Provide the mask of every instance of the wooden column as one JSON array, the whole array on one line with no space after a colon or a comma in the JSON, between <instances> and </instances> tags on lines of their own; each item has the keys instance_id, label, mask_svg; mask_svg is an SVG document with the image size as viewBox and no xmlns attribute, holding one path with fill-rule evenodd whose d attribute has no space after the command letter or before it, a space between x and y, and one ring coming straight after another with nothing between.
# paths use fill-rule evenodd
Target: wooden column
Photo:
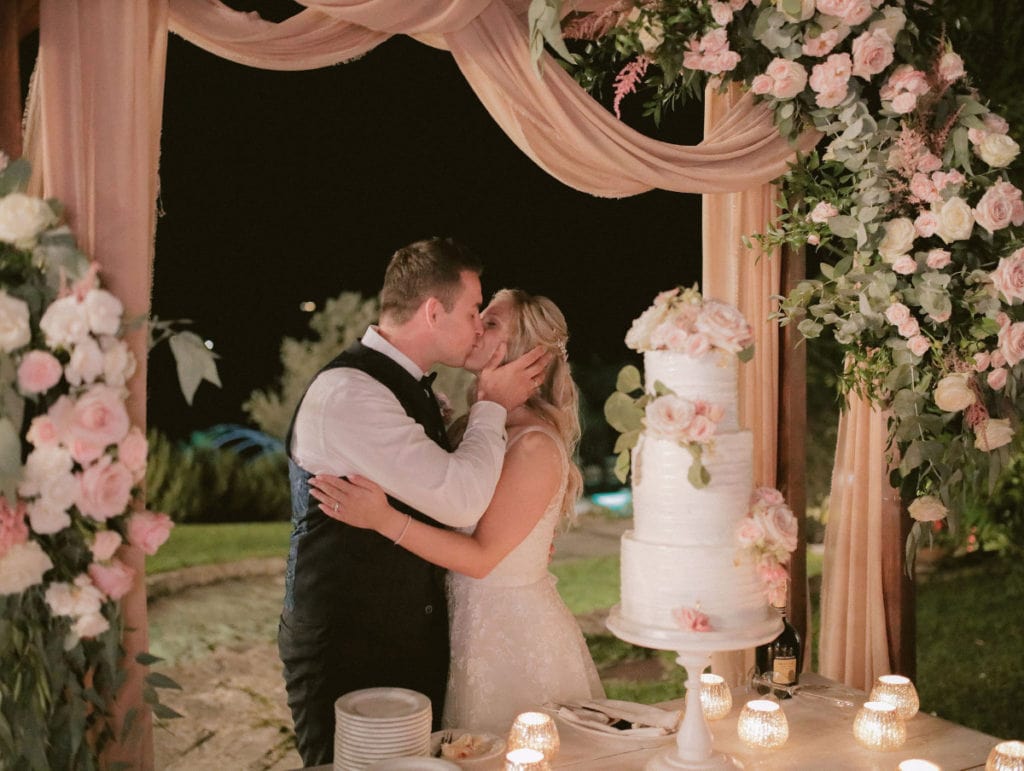
<instances>
[{"instance_id":1,"label":"wooden column","mask_svg":"<svg viewBox=\"0 0 1024 771\"><path fill-rule=\"evenodd\" d=\"M19 57L19 0L0 0L0 149L12 160L22 156L21 120L22 110Z\"/></svg>"},{"instance_id":2,"label":"wooden column","mask_svg":"<svg viewBox=\"0 0 1024 771\"><path fill-rule=\"evenodd\" d=\"M905 504L890 508L882 525L882 579L890 666L893 672L916 679L916 602L915 585L906 571L905 544L913 523Z\"/></svg>"},{"instance_id":3,"label":"wooden column","mask_svg":"<svg viewBox=\"0 0 1024 771\"><path fill-rule=\"evenodd\" d=\"M796 325L789 325L780 329L777 485L798 520L800 536L796 550L791 557L788 617L805 643L804 667L809 667L810 659L808 641L809 624L806 559L806 412L806 349ZM805 250L786 247L782 251L781 292L787 295L805 276Z\"/></svg>"}]
</instances>

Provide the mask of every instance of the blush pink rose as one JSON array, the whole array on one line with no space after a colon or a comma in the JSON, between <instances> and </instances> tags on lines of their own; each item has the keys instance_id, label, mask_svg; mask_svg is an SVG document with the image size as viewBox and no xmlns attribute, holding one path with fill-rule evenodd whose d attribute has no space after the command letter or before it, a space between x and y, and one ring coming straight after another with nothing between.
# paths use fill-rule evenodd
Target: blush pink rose
<instances>
[{"instance_id":1,"label":"blush pink rose","mask_svg":"<svg viewBox=\"0 0 1024 771\"><path fill-rule=\"evenodd\" d=\"M104 385L94 385L74 403L67 429L70 436L103 447L117 443L127 435L130 426L130 422L120 390Z\"/></svg>"},{"instance_id":2,"label":"blush pink rose","mask_svg":"<svg viewBox=\"0 0 1024 771\"><path fill-rule=\"evenodd\" d=\"M143 511L131 516L128 522L128 539L131 544L137 547L147 555L152 556L158 551L159 547L165 543L169 536L174 524L166 514Z\"/></svg>"},{"instance_id":3,"label":"blush pink rose","mask_svg":"<svg viewBox=\"0 0 1024 771\"><path fill-rule=\"evenodd\" d=\"M994 390L1000 390L1005 386L1008 375L1008 370L1004 368L998 368L990 371L987 376L987 384Z\"/></svg>"},{"instance_id":4,"label":"blush pink rose","mask_svg":"<svg viewBox=\"0 0 1024 771\"><path fill-rule=\"evenodd\" d=\"M891 109L898 114L905 114L911 112L916 106L918 97L930 91L925 73L905 64L896 68L882 87L879 92L881 99L890 103Z\"/></svg>"},{"instance_id":5,"label":"blush pink rose","mask_svg":"<svg viewBox=\"0 0 1024 771\"><path fill-rule=\"evenodd\" d=\"M880 73L893 62L894 54L893 40L884 28L878 28L872 31L866 31L856 38L852 44L853 62L853 75L869 81L873 75Z\"/></svg>"},{"instance_id":6,"label":"blush pink rose","mask_svg":"<svg viewBox=\"0 0 1024 771\"><path fill-rule=\"evenodd\" d=\"M1000 258L997 268L990 274L994 286L1006 299L1011 304L1018 300L1024 300L1024 247L1005 257Z\"/></svg>"},{"instance_id":7,"label":"blush pink rose","mask_svg":"<svg viewBox=\"0 0 1024 771\"><path fill-rule=\"evenodd\" d=\"M772 78L771 95L779 99L790 99L801 93L807 84L808 76L806 70L798 63L782 57L777 57L768 65L765 74Z\"/></svg>"},{"instance_id":8,"label":"blush pink rose","mask_svg":"<svg viewBox=\"0 0 1024 771\"><path fill-rule=\"evenodd\" d=\"M784 497L780 491L775 488L767 486L761 486L753 490L751 495L750 504L752 508L762 508L770 506L781 505L785 503Z\"/></svg>"},{"instance_id":9,"label":"blush pink rose","mask_svg":"<svg viewBox=\"0 0 1024 771\"><path fill-rule=\"evenodd\" d=\"M848 91L848 81L852 74L852 60L848 53L832 54L822 63L814 65L809 83L816 96L816 103L821 107L834 107L840 103L846 98Z\"/></svg>"},{"instance_id":10,"label":"blush pink rose","mask_svg":"<svg viewBox=\"0 0 1024 771\"><path fill-rule=\"evenodd\" d=\"M805 55L818 58L823 57L830 53L849 33L849 27L839 26L823 32L816 37L806 38L802 46L802 53Z\"/></svg>"},{"instance_id":11,"label":"blush pink rose","mask_svg":"<svg viewBox=\"0 0 1024 771\"><path fill-rule=\"evenodd\" d=\"M104 447L98 444L78 438L72 438L69 443L68 449L70 450L72 458L81 466L86 466L99 458L104 453Z\"/></svg>"},{"instance_id":12,"label":"blush pink rose","mask_svg":"<svg viewBox=\"0 0 1024 771\"><path fill-rule=\"evenodd\" d=\"M93 562L88 568L88 573L96 587L112 600L117 600L123 597L133 586L136 573L134 569L115 558L107 565Z\"/></svg>"},{"instance_id":13,"label":"blush pink rose","mask_svg":"<svg viewBox=\"0 0 1024 771\"><path fill-rule=\"evenodd\" d=\"M820 243L820 237L817 233L812 233L807 236L806 241L809 244L816 246Z\"/></svg>"},{"instance_id":14,"label":"blush pink rose","mask_svg":"<svg viewBox=\"0 0 1024 771\"><path fill-rule=\"evenodd\" d=\"M723 27L729 24L733 18L733 11L728 2L711 2L710 7L711 13L716 23Z\"/></svg>"},{"instance_id":15,"label":"blush pink rose","mask_svg":"<svg viewBox=\"0 0 1024 771\"><path fill-rule=\"evenodd\" d=\"M925 238L935 235L939 228L939 221L937 216L934 212L929 210L920 213L914 221L914 226L919 236Z\"/></svg>"},{"instance_id":16,"label":"blush pink rose","mask_svg":"<svg viewBox=\"0 0 1024 771\"><path fill-rule=\"evenodd\" d=\"M908 339L920 333L920 329L919 324L916 318L911 317L897 327L900 335Z\"/></svg>"},{"instance_id":17,"label":"blush pink rose","mask_svg":"<svg viewBox=\"0 0 1024 771\"><path fill-rule=\"evenodd\" d=\"M59 438L56 427L48 415L40 415L33 419L26 435L26 439L35 446L40 446L56 444Z\"/></svg>"},{"instance_id":18,"label":"blush pink rose","mask_svg":"<svg viewBox=\"0 0 1024 771\"><path fill-rule=\"evenodd\" d=\"M139 481L144 475L147 461L148 445L146 438L138 427L133 426L128 433L118 444L118 460L126 466L132 473L134 481ZM444 395L438 394L439 403Z\"/></svg>"},{"instance_id":19,"label":"blush pink rose","mask_svg":"<svg viewBox=\"0 0 1024 771\"><path fill-rule=\"evenodd\" d=\"M774 82L771 77L765 74L758 74L751 82L750 91L756 95L764 95L770 92Z\"/></svg>"},{"instance_id":20,"label":"blush pink rose","mask_svg":"<svg viewBox=\"0 0 1024 771\"><path fill-rule=\"evenodd\" d=\"M112 558L122 543L122 537L116 531L110 530L103 530L96 533L91 549L95 561L100 562L104 562Z\"/></svg>"},{"instance_id":21,"label":"blush pink rose","mask_svg":"<svg viewBox=\"0 0 1024 771\"><path fill-rule=\"evenodd\" d=\"M695 416L695 409L692 402L672 394L667 394L650 401L645 408L645 429L650 436L675 441L686 441L690 425Z\"/></svg>"},{"instance_id":22,"label":"blush pink rose","mask_svg":"<svg viewBox=\"0 0 1024 771\"><path fill-rule=\"evenodd\" d=\"M764 583L769 584L784 583L789 581L789 573L786 567L773 557L768 556L758 561L756 568L758 576Z\"/></svg>"},{"instance_id":23,"label":"blush pink rose","mask_svg":"<svg viewBox=\"0 0 1024 771\"><path fill-rule=\"evenodd\" d=\"M940 270L951 264L951 254L948 250L936 248L929 251L926 257L926 265L934 270Z\"/></svg>"},{"instance_id":24,"label":"blush pink rose","mask_svg":"<svg viewBox=\"0 0 1024 771\"><path fill-rule=\"evenodd\" d=\"M991 361L991 356L988 352L982 351L975 354L973 358L974 363L973 367L976 372L982 372L989 368Z\"/></svg>"},{"instance_id":25,"label":"blush pink rose","mask_svg":"<svg viewBox=\"0 0 1024 771\"><path fill-rule=\"evenodd\" d=\"M816 5L819 12L823 14L836 17L842 20L845 25L855 26L863 22L871 15L873 8L869 0L816 0Z\"/></svg>"},{"instance_id":26,"label":"blush pink rose","mask_svg":"<svg viewBox=\"0 0 1024 771\"><path fill-rule=\"evenodd\" d=\"M937 191L941 193L948 187L956 187L962 185L967 180L960 171L954 169L949 171L936 171L931 174L931 180Z\"/></svg>"},{"instance_id":27,"label":"blush pink rose","mask_svg":"<svg viewBox=\"0 0 1024 771\"><path fill-rule=\"evenodd\" d=\"M991 366L996 368L1005 366L1006 362L1005 356L1001 351L997 349L992 352L991 357Z\"/></svg>"},{"instance_id":28,"label":"blush pink rose","mask_svg":"<svg viewBox=\"0 0 1024 771\"><path fill-rule=\"evenodd\" d=\"M749 548L762 543L765 537L765 531L762 522L757 518L747 516L743 518L737 527L736 534L737 541L742 548Z\"/></svg>"},{"instance_id":29,"label":"blush pink rose","mask_svg":"<svg viewBox=\"0 0 1024 771\"><path fill-rule=\"evenodd\" d=\"M695 323L696 330L706 335L714 346L726 351L734 353L741 351L753 343L753 331L739 310L732 306L715 300L705 300Z\"/></svg>"},{"instance_id":30,"label":"blush pink rose","mask_svg":"<svg viewBox=\"0 0 1024 771\"><path fill-rule=\"evenodd\" d=\"M23 393L30 394L42 393L55 385L60 379L62 372L62 367L59 361L50 353L38 350L31 350L23 357L18 367L17 378L19 388Z\"/></svg>"},{"instance_id":31,"label":"blush pink rose","mask_svg":"<svg viewBox=\"0 0 1024 771\"><path fill-rule=\"evenodd\" d=\"M103 456L100 460L79 474L80 487L76 504L82 513L98 521L105 521L110 517L122 514L130 501L132 484L131 472L120 462L114 461L108 456Z\"/></svg>"},{"instance_id":32,"label":"blush pink rose","mask_svg":"<svg viewBox=\"0 0 1024 771\"><path fill-rule=\"evenodd\" d=\"M907 342L908 349L916 356L922 356L930 349L930 342L927 337L919 334L909 339Z\"/></svg>"},{"instance_id":33,"label":"blush pink rose","mask_svg":"<svg viewBox=\"0 0 1024 771\"><path fill-rule=\"evenodd\" d=\"M938 66L938 75L947 83L952 83L966 75L963 61L959 55L952 51L947 51L941 56Z\"/></svg>"},{"instance_id":34,"label":"blush pink rose","mask_svg":"<svg viewBox=\"0 0 1024 771\"><path fill-rule=\"evenodd\" d=\"M941 197L934 183L929 175L918 171L911 179L910 184L911 193L923 202L931 203L940 200Z\"/></svg>"},{"instance_id":35,"label":"blush pink rose","mask_svg":"<svg viewBox=\"0 0 1024 771\"><path fill-rule=\"evenodd\" d=\"M1002 180L993 184L985 193L979 201L974 210L976 222L991 234L1012 224L1019 227L1024 221L1024 204L1021 191L1010 183Z\"/></svg>"},{"instance_id":36,"label":"blush pink rose","mask_svg":"<svg viewBox=\"0 0 1024 771\"><path fill-rule=\"evenodd\" d=\"M1024 359L1024 322L1010 323L1008 321L1002 324L998 336L999 349L1008 364L1012 367ZM1005 317L1005 313L1000 315Z\"/></svg>"},{"instance_id":37,"label":"blush pink rose","mask_svg":"<svg viewBox=\"0 0 1024 771\"><path fill-rule=\"evenodd\" d=\"M714 421L704 415L696 415L691 422L689 426L688 433L690 440L702 444L709 442L714 436L717 427Z\"/></svg>"},{"instance_id":38,"label":"blush pink rose","mask_svg":"<svg viewBox=\"0 0 1024 771\"><path fill-rule=\"evenodd\" d=\"M720 422L724 416L725 412L725 408L721 404L698 401L696 404L696 414L708 417L711 420L716 423Z\"/></svg>"},{"instance_id":39,"label":"blush pink rose","mask_svg":"<svg viewBox=\"0 0 1024 771\"><path fill-rule=\"evenodd\" d=\"M693 357L698 357L710 351L712 346L710 339L705 335L701 333L694 333L688 337L681 349L687 354Z\"/></svg>"},{"instance_id":40,"label":"blush pink rose","mask_svg":"<svg viewBox=\"0 0 1024 771\"><path fill-rule=\"evenodd\" d=\"M917 162L916 167L919 172L929 174L941 169L942 163L941 159L933 153L928 152L921 155Z\"/></svg>"},{"instance_id":41,"label":"blush pink rose","mask_svg":"<svg viewBox=\"0 0 1024 771\"><path fill-rule=\"evenodd\" d=\"M827 223L830 218L838 215L838 210L836 206L829 202L825 201L819 201L812 210L809 215L809 219L813 222L821 224Z\"/></svg>"},{"instance_id":42,"label":"blush pink rose","mask_svg":"<svg viewBox=\"0 0 1024 771\"><path fill-rule=\"evenodd\" d=\"M907 322L911 317L910 309L904 303L893 302L886 310L884 315L889 322L894 325L899 326Z\"/></svg>"},{"instance_id":43,"label":"blush pink rose","mask_svg":"<svg viewBox=\"0 0 1024 771\"><path fill-rule=\"evenodd\" d=\"M893 272L903 275L911 275L915 273L917 269L917 263L915 259L908 254L904 254L896 259L892 266Z\"/></svg>"},{"instance_id":44,"label":"blush pink rose","mask_svg":"<svg viewBox=\"0 0 1024 771\"><path fill-rule=\"evenodd\" d=\"M678 608L673 610L673 616L680 628L685 631L702 632L707 632L712 630L708 616L695 608Z\"/></svg>"},{"instance_id":45,"label":"blush pink rose","mask_svg":"<svg viewBox=\"0 0 1024 771\"><path fill-rule=\"evenodd\" d=\"M763 519L767 541L783 549L787 552L791 552L796 549L798 540L799 526L798 521L788 506L784 504L776 504L768 507L759 514Z\"/></svg>"}]
</instances>

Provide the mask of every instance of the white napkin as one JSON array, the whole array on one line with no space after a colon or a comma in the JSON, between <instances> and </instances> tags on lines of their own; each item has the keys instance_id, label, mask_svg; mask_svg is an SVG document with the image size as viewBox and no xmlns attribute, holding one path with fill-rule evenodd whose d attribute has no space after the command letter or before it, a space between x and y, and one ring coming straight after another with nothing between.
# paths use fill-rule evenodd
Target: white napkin
<instances>
[{"instance_id":1,"label":"white napkin","mask_svg":"<svg viewBox=\"0 0 1024 771\"><path fill-rule=\"evenodd\" d=\"M572 704L558 704L546 705L564 721L584 728L614 735L639 737L644 736L654 737L667 735L676 731L681 715L681 711L672 711L649 705L617 700L602 699L585 701ZM612 725L621 721L631 723L632 728L620 728Z\"/></svg>"}]
</instances>

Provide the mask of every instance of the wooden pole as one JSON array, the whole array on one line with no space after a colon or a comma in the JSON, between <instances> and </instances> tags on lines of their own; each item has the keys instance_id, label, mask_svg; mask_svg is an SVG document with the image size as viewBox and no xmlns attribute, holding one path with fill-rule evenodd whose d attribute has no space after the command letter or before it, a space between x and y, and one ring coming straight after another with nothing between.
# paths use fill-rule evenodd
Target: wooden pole
<instances>
[{"instance_id":1,"label":"wooden pole","mask_svg":"<svg viewBox=\"0 0 1024 771\"><path fill-rule=\"evenodd\" d=\"M804 661L805 669L809 667L810 657L807 653L810 649L808 633L809 626L806 559L806 387L806 349L800 333L793 324L780 329L779 364L779 395L777 477L779 488L798 520L800 536L796 550L791 557L788 617L804 642L805 652ZM788 294L805 276L805 250L786 247L782 251L781 285L783 294Z\"/></svg>"},{"instance_id":2,"label":"wooden pole","mask_svg":"<svg viewBox=\"0 0 1024 771\"><path fill-rule=\"evenodd\" d=\"M914 582L906 570L905 543L913 523L905 503L897 506L883 508L885 518L882 524L882 579L890 666L893 671L916 680L916 598Z\"/></svg>"},{"instance_id":3,"label":"wooden pole","mask_svg":"<svg viewBox=\"0 0 1024 771\"><path fill-rule=\"evenodd\" d=\"M11 160L19 158L22 153L21 119L22 113L19 55L20 25L19 0L0 0L0 148Z\"/></svg>"}]
</instances>

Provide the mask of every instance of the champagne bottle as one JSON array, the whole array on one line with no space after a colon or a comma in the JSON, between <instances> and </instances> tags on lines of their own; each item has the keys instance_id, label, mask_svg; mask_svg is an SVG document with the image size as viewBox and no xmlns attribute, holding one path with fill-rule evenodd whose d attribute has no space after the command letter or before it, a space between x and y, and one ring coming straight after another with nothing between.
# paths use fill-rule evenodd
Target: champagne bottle
<instances>
[{"instance_id":1,"label":"champagne bottle","mask_svg":"<svg viewBox=\"0 0 1024 771\"><path fill-rule=\"evenodd\" d=\"M758 675L762 678L786 686L793 686L797 685L802 664L802 642L795 628L788 622L785 606L774 606L783 620L783 629L775 639L756 648L755 653L755 663ZM790 698L790 693L783 689L771 689L779 699ZM758 691L763 694L768 692L769 688L763 685L758 687Z\"/></svg>"}]
</instances>

